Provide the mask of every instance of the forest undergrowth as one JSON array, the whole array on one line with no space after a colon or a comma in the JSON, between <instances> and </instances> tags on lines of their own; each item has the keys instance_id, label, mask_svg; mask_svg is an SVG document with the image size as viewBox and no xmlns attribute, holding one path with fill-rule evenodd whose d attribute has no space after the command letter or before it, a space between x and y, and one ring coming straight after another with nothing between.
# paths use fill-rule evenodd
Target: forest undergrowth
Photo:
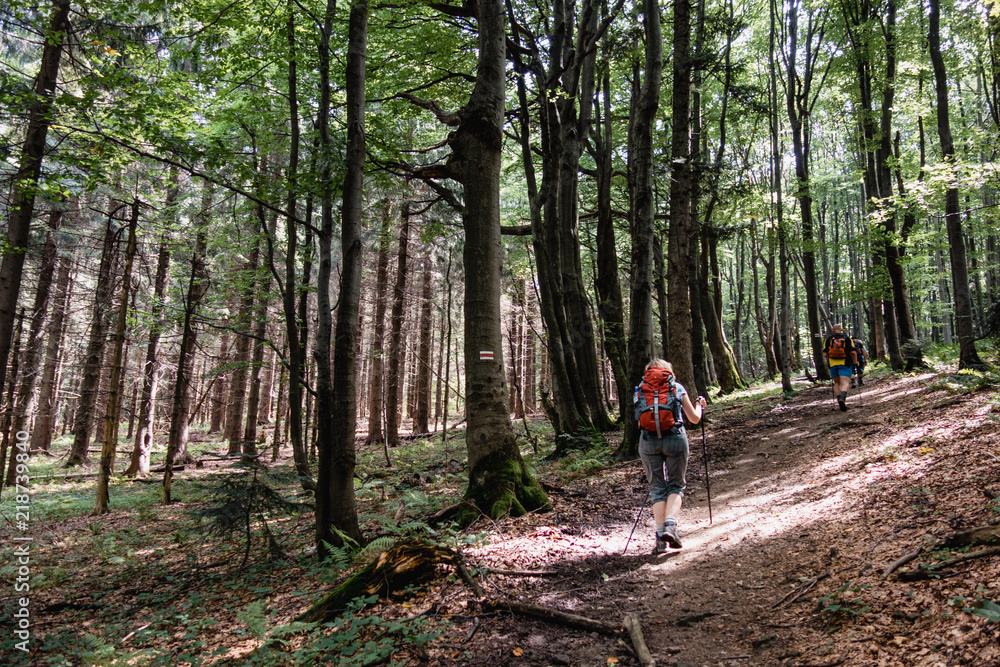
<instances>
[{"instance_id":1,"label":"forest undergrowth","mask_svg":"<svg viewBox=\"0 0 1000 667\"><path fill-rule=\"evenodd\" d=\"M477 523L463 531L439 518L462 497L466 476L462 434L409 439L386 454L379 448L360 448L357 487L360 520L370 544L333 549L333 559L316 563L311 501L291 474L290 451L261 467L220 457L225 445L213 435L198 433L192 454L203 463L175 475L173 505L160 506L158 478L113 481L110 514L93 517L93 477L45 477L68 474L59 456L31 458L31 651L20 653L9 630L0 639L1 664L55 665L306 664L365 665L640 665L631 637L619 628L625 614L635 615L656 665L774 665L822 667L837 665L1000 665L1000 554L1000 403L995 374L939 370L897 376L878 369L841 414L827 387L799 381L793 397L768 384L712 404L705 429L690 428L692 456L681 528L684 549L652 555L652 526L641 465L613 457L618 433L604 433L604 443L552 461L553 437L542 418L531 419L521 448L549 492L555 511ZM430 562L412 583L355 598L328 620L305 622L296 619L389 546L407 539L425 540L462 559ZM534 618L511 602L583 616L613 629L581 630L562 617ZM16 500L8 492L3 499L0 539L12 546ZM12 628L13 586L4 591L2 627ZM0 566L4 582L13 580L18 568L9 550ZM711 523L705 481L705 450L711 482Z\"/></svg>"}]
</instances>

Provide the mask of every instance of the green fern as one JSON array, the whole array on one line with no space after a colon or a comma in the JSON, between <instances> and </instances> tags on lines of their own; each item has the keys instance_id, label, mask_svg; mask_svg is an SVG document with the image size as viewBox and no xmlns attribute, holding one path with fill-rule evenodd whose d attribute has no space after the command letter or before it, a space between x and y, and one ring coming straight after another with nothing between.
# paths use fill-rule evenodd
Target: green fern
<instances>
[{"instance_id":1,"label":"green fern","mask_svg":"<svg viewBox=\"0 0 1000 667\"><path fill-rule=\"evenodd\" d=\"M326 560L328 564L333 567L346 567L351 563L353 555L353 550L347 547L338 547L324 540L323 543L327 556Z\"/></svg>"},{"instance_id":2,"label":"green fern","mask_svg":"<svg viewBox=\"0 0 1000 667\"><path fill-rule=\"evenodd\" d=\"M264 612L264 601L258 600L246 606L237 613L238 619L247 625L251 633L258 639L263 640L267 635L267 617Z\"/></svg>"},{"instance_id":3,"label":"green fern","mask_svg":"<svg viewBox=\"0 0 1000 667\"><path fill-rule=\"evenodd\" d=\"M396 542L395 538L384 536L375 539L364 548L358 555L358 559L365 559L387 550Z\"/></svg>"}]
</instances>

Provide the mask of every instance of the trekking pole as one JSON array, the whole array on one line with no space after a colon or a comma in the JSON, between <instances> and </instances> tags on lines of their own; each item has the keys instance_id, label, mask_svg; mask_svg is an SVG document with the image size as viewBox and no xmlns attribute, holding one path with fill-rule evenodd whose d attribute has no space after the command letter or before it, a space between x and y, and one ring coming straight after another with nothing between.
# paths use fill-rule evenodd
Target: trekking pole
<instances>
[{"instance_id":1,"label":"trekking pole","mask_svg":"<svg viewBox=\"0 0 1000 667\"><path fill-rule=\"evenodd\" d=\"M627 551L630 542L643 511L646 503L650 497L650 493L647 489L647 493L645 496L641 507L633 525L632 531L631 531L626 543L625 547L623 551L623 557Z\"/></svg>"},{"instance_id":2,"label":"trekking pole","mask_svg":"<svg viewBox=\"0 0 1000 667\"><path fill-rule=\"evenodd\" d=\"M704 414L703 412L701 423L702 427L703 445L703 456L705 463L706 484L710 525L712 524L712 511L711 500L710 481L708 463L708 456L706 439L705 434Z\"/></svg>"}]
</instances>

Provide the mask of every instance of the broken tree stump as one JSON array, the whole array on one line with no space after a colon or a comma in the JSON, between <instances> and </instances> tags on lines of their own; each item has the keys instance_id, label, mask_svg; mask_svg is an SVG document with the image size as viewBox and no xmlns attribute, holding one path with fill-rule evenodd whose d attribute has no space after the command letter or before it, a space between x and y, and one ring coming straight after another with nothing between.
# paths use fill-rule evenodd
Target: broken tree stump
<instances>
[{"instance_id":1,"label":"broken tree stump","mask_svg":"<svg viewBox=\"0 0 1000 667\"><path fill-rule=\"evenodd\" d=\"M455 566L459 562L457 554L450 549L418 540L399 541L341 584L334 590L295 619L304 622L326 622L332 620L345 609L350 601L358 597L376 595L381 597L390 595L411 585L425 582L435 577L438 566L443 565Z\"/></svg>"}]
</instances>

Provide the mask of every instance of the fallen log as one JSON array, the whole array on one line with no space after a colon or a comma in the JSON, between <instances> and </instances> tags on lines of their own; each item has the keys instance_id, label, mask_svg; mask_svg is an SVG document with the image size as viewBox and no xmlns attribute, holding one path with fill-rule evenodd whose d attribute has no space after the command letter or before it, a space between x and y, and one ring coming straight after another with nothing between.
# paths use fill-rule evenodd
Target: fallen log
<instances>
[{"instance_id":1,"label":"fallen log","mask_svg":"<svg viewBox=\"0 0 1000 667\"><path fill-rule=\"evenodd\" d=\"M622 634L622 626L566 612L553 608L510 600L501 600L497 601L486 601L483 608L492 611L503 611L544 620L566 626L590 632L598 632L603 634L614 635Z\"/></svg>"},{"instance_id":2,"label":"fallen log","mask_svg":"<svg viewBox=\"0 0 1000 667\"><path fill-rule=\"evenodd\" d=\"M165 472L166 468L165 464L156 467L150 468L150 472L153 473ZM182 464L174 465L172 469L174 472L183 471L185 470L185 466Z\"/></svg>"},{"instance_id":3,"label":"fallen log","mask_svg":"<svg viewBox=\"0 0 1000 667\"><path fill-rule=\"evenodd\" d=\"M955 533L944 539L943 546L951 548L972 545L986 545L1000 543L1000 524L992 524L969 529Z\"/></svg>"},{"instance_id":4,"label":"fallen log","mask_svg":"<svg viewBox=\"0 0 1000 667\"><path fill-rule=\"evenodd\" d=\"M513 570L493 568L485 568L489 573L503 576L520 577L533 577L554 576L559 574L559 572L554 570L539 570L535 571L525 570Z\"/></svg>"},{"instance_id":5,"label":"fallen log","mask_svg":"<svg viewBox=\"0 0 1000 667\"><path fill-rule=\"evenodd\" d=\"M629 634L634 646L639 663L643 667L655 667L655 662L645 642L638 619L635 615L626 615L622 621Z\"/></svg>"}]
</instances>

